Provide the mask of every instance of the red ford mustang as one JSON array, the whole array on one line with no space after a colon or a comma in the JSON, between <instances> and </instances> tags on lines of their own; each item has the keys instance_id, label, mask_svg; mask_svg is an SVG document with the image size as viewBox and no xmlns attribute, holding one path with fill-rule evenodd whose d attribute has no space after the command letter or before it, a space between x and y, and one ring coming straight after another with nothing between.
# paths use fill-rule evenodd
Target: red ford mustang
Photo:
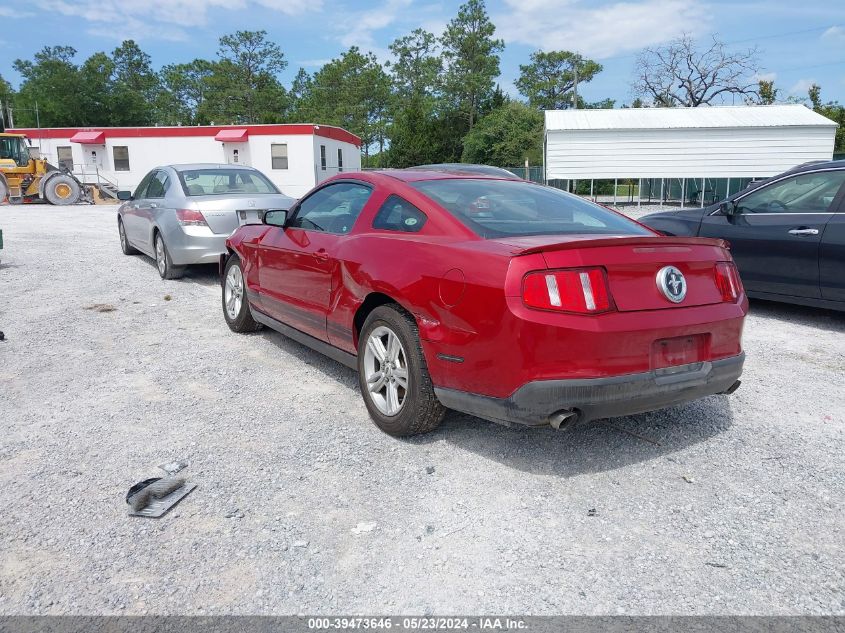
<instances>
[{"instance_id":1,"label":"red ford mustang","mask_svg":"<svg viewBox=\"0 0 845 633\"><path fill-rule=\"evenodd\" d=\"M266 325L358 370L362 394L372 418L383 431L399 436L434 430L448 407L500 423L563 428L579 421L643 412L737 389L744 359L740 340L748 303L725 242L712 239L663 237L615 212L558 190L521 181L475 175L406 170L342 174L321 184L287 211L267 211L263 224L241 226L227 241L228 253L221 258L223 315L232 331L249 332Z\"/></svg>"}]
</instances>

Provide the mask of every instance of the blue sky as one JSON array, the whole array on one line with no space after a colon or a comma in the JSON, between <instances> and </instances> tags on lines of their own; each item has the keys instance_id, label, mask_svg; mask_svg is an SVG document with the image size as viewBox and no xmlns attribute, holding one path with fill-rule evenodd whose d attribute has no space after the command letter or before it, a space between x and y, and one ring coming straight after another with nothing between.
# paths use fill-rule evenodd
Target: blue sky
<instances>
[{"instance_id":1,"label":"blue sky","mask_svg":"<svg viewBox=\"0 0 845 633\"><path fill-rule=\"evenodd\" d=\"M533 50L572 50L601 61L606 69L581 92L589 102L609 97L617 100L617 105L631 100L630 86L634 56L643 46L661 44L685 32L704 39L715 33L736 49L758 46L763 78L774 78L782 93L806 95L806 88L814 81L821 85L823 99L845 102L845 0L710 0L487 0L488 10L506 47L501 59L501 85L514 95L513 81ZM383 61L388 58L387 46L392 40L419 26L440 34L461 3L453 0L30 0L23 11L13 11L8 4L0 6L0 74L16 86L19 79L11 66L15 57L29 58L44 45L67 44L79 50L79 61L99 50L111 51L122 39L133 38L151 55L155 66L202 57L213 58L219 36L239 29L264 30L281 46L290 65L282 78L287 84L300 66L312 71L353 44L376 53Z\"/></svg>"}]
</instances>

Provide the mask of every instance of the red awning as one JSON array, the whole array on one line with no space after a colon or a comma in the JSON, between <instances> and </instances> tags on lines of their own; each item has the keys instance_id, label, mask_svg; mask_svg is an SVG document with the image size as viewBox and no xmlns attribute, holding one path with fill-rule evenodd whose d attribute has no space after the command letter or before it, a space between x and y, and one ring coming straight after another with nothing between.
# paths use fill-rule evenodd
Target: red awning
<instances>
[{"instance_id":1,"label":"red awning","mask_svg":"<svg viewBox=\"0 0 845 633\"><path fill-rule=\"evenodd\" d=\"M219 131L215 137L215 140L223 142L246 142L248 137L248 129L224 129Z\"/></svg>"},{"instance_id":2,"label":"red awning","mask_svg":"<svg viewBox=\"0 0 845 633\"><path fill-rule=\"evenodd\" d=\"M105 144L105 134L101 131L86 131L84 132L77 132L70 138L70 142L73 142L83 144Z\"/></svg>"}]
</instances>

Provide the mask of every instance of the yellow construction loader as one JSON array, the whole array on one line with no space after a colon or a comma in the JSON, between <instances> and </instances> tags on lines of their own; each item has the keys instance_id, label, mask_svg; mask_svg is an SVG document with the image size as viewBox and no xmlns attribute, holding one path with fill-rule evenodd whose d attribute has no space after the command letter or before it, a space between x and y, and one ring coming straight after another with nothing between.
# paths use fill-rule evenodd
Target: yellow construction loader
<instances>
[{"instance_id":1,"label":"yellow construction loader","mask_svg":"<svg viewBox=\"0 0 845 633\"><path fill-rule=\"evenodd\" d=\"M54 205L73 204L79 202L91 202L91 195L88 189L68 171L55 167L42 158L32 158L25 136L21 134L0 133L0 204L7 199L13 204L43 199Z\"/></svg>"}]
</instances>

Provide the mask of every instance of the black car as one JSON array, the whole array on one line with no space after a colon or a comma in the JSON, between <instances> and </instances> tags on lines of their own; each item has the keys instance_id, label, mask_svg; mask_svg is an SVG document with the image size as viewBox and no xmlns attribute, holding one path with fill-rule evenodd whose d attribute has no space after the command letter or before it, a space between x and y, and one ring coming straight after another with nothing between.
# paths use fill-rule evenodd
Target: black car
<instances>
[{"instance_id":1,"label":"black car","mask_svg":"<svg viewBox=\"0 0 845 633\"><path fill-rule=\"evenodd\" d=\"M683 209L644 216L640 222L666 235L714 237L726 239L729 243L748 296L759 298L841 310L845 310L845 160L805 164L752 186L719 203L703 208Z\"/></svg>"}]
</instances>

